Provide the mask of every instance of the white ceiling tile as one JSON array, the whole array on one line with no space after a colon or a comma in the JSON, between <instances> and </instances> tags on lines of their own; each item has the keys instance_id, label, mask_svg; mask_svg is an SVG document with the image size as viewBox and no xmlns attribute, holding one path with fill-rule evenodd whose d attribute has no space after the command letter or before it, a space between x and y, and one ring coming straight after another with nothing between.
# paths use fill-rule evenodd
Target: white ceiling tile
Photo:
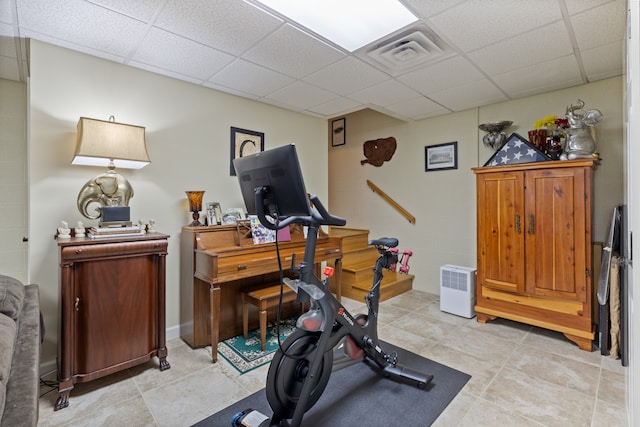
<instances>
[{"instance_id":1,"label":"white ceiling tile","mask_svg":"<svg viewBox=\"0 0 640 427\"><path fill-rule=\"evenodd\" d=\"M444 108L440 105L422 96L420 97L414 98L402 101L392 104L387 107L395 113L414 120L419 120L424 118L444 114L452 112Z\"/></svg>"},{"instance_id":2,"label":"white ceiling tile","mask_svg":"<svg viewBox=\"0 0 640 427\"><path fill-rule=\"evenodd\" d=\"M236 60L209 79L211 83L260 97L264 96L289 84L293 83L294 79L279 73L243 60Z\"/></svg>"},{"instance_id":3,"label":"white ceiling tile","mask_svg":"<svg viewBox=\"0 0 640 427\"><path fill-rule=\"evenodd\" d=\"M328 117L335 117L339 115L346 114L358 110L361 105L360 103L345 97L341 97L323 104L317 105L309 108L308 110L315 113Z\"/></svg>"},{"instance_id":4,"label":"white ceiling tile","mask_svg":"<svg viewBox=\"0 0 640 427\"><path fill-rule=\"evenodd\" d=\"M410 87L423 94L427 94L441 90L444 88L463 84L483 79L484 77L481 72L468 61L460 56L452 58L406 74L396 78Z\"/></svg>"},{"instance_id":5,"label":"white ceiling tile","mask_svg":"<svg viewBox=\"0 0 640 427\"><path fill-rule=\"evenodd\" d=\"M575 33L579 48L583 50L601 46L615 41L619 41L625 39L626 29L626 25L620 25L621 21L626 23L626 6L624 1L615 1L579 14L572 17L571 20Z\"/></svg>"},{"instance_id":6,"label":"white ceiling tile","mask_svg":"<svg viewBox=\"0 0 640 427\"><path fill-rule=\"evenodd\" d=\"M406 6L421 18L433 16L440 13L467 0L401 0Z\"/></svg>"},{"instance_id":7,"label":"white ceiling tile","mask_svg":"<svg viewBox=\"0 0 640 427\"><path fill-rule=\"evenodd\" d=\"M297 112L301 112L305 111L305 109L301 107L289 104L272 99L266 98L260 98L259 101L267 104L271 105L291 111Z\"/></svg>"},{"instance_id":8,"label":"white ceiling tile","mask_svg":"<svg viewBox=\"0 0 640 427\"><path fill-rule=\"evenodd\" d=\"M260 97L253 94L230 88L207 81L201 84L204 86L224 93L235 95L244 98L254 100L259 100Z\"/></svg>"},{"instance_id":9,"label":"white ceiling tile","mask_svg":"<svg viewBox=\"0 0 640 427\"><path fill-rule=\"evenodd\" d=\"M460 111L478 106L486 105L506 100L507 98L494 84L487 80L481 80L454 87L430 94L429 98L449 109L455 111Z\"/></svg>"},{"instance_id":10,"label":"white ceiling tile","mask_svg":"<svg viewBox=\"0 0 640 427\"><path fill-rule=\"evenodd\" d=\"M423 68L403 75L390 75L389 71L310 35L288 21L256 7L253 0L0 0L0 36L31 38L199 85L317 117L330 117L368 107L407 121L444 114L447 109L433 109L427 98L455 110L483 105L489 102L535 94L623 74L627 0L399 0L417 15L423 17L421 24L448 43L456 56L438 63L424 63ZM0 39L0 57L11 58L9 65L0 66L0 78L14 79L18 68L20 82L26 80L27 41L16 43ZM560 13L566 5L570 22ZM22 49L17 56L11 49ZM14 4L18 14L14 17Z\"/></svg>"},{"instance_id":11,"label":"white ceiling tile","mask_svg":"<svg viewBox=\"0 0 640 427\"><path fill-rule=\"evenodd\" d=\"M78 0L55 1L41 0L17 0L17 7L21 28L49 36L53 39L64 40L76 46L83 46L114 55L125 57L131 52L135 45L147 31L147 26L141 22L90 3ZM58 23L65 22L64 26Z\"/></svg>"},{"instance_id":12,"label":"white ceiling tile","mask_svg":"<svg viewBox=\"0 0 640 427\"><path fill-rule=\"evenodd\" d=\"M135 61L127 62L127 65L144 70L169 77L184 81L191 83L198 84L202 83L202 79L196 78L178 73L173 71L161 68L151 65Z\"/></svg>"},{"instance_id":13,"label":"white ceiling tile","mask_svg":"<svg viewBox=\"0 0 640 427\"><path fill-rule=\"evenodd\" d=\"M46 35L26 29L20 28L20 34L21 38L27 39L31 38L57 46L84 53L85 54L101 58L120 63L123 63L126 58L123 56L114 54L83 45L79 45L73 42Z\"/></svg>"},{"instance_id":14,"label":"white ceiling tile","mask_svg":"<svg viewBox=\"0 0 640 427\"><path fill-rule=\"evenodd\" d=\"M141 63L152 64L160 68L173 71L183 75L205 80L234 60L233 56L193 41L153 27L131 59Z\"/></svg>"},{"instance_id":15,"label":"white ceiling tile","mask_svg":"<svg viewBox=\"0 0 640 427\"><path fill-rule=\"evenodd\" d=\"M611 2L618 1L622 3L625 0L564 0L566 6L568 11L571 15Z\"/></svg>"},{"instance_id":16,"label":"white ceiling tile","mask_svg":"<svg viewBox=\"0 0 640 427\"><path fill-rule=\"evenodd\" d=\"M487 0L469 0L436 16L432 17L430 21L439 34L445 34L451 41L465 52L473 50L498 41L545 25L562 18L561 12L557 0L516 1L510 0L492 0L492 7L487 7ZM500 12L496 13L497 8Z\"/></svg>"},{"instance_id":17,"label":"white ceiling tile","mask_svg":"<svg viewBox=\"0 0 640 427\"><path fill-rule=\"evenodd\" d=\"M14 22L11 10L11 1L9 1L3 0L5 1L0 1L0 23L11 24Z\"/></svg>"},{"instance_id":18,"label":"white ceiling tile","mask_svg":"<svg viewBox=\"0 0 640 427\"><path fill-rule=\"evenodd\" d=\"M137 0L133 1L129 0L92 0L92 2L126 15L146 22L150 21L160 6L164 3L157 0Z\"/></svg>"},{"instance_id":19,"label":"white ceiling tile","mask_svg":"<svg viewBox=\"0 0 640 427\"><path fill-rule=\"evenodd\" d=\"M266 38L241 57L245 59L295 78L302 78L345 57L344 53L313 37L301 31L290 25L286 25Z\"/></svg>"},{"instance_id":20,"label":"white ceiling tile","mask_svg":"<svg viewBox=\"0 0 640 427\"><path fill-rule=\"evenodd\" d=\"M583 83L575 57L571 54L570 56L536 64L526 68L496 76L492 79L511 97L514 98L531 95L537 93L541 93L565 87L575 86Z\"/></svg>"},{"instance_id":21,"label":"white ceiling tile","mask_svg":"<svg viewBox=\"0 0 640 427\"><path fill-rule=\"evenodd\" d=\"M521 34L477 50L468 54L469 58L487 74L491 76L522 68L533 64L568 55L574 53L569 35L563 22L559 21L527 33ZM523 50L523 46L528 47Z\"/></svg>"},{"instance_id":22,"label":"white ceiling tile","mask_svg":"<svg viewBox=\"0 0 640 427\"><path fill-rule=\"evenodd\" d=\"M393 104L402 101L418 97L421 94L394 80L388 80L386 81L375 85L355 93L348 97L365 103L369 103L384 106Z\"/></svg>"},{"instance_id":23,"label":"white ceiling tile","mask_svg":"<svg viewBox=\"0 0 640 427\"><path fill-rule=\"evenodd\" d=\"M277 91L266 96L265 99L269 99L275 101L296 107L300 109L309 109L312 107L326 103L329 101L338 98L335 94L308 84L303 82L298 81Z\"/></svg>"},{"instance_id":24,"label":"white ceiling tile","mask_svg":"<svg viewBox=\"0 0 640 427\"><path fill-rule=\"evenodd\" d=\"M304 78L304 81L339 94L349 94L360 90L377 83L387 80L389 76L382 72L358 59L351 57L347 57ZM336 76L341 76L337 80Z\"/></svg>"},{"instance_id":25,"label":"white ceiling tile","mask_svg":"<svg viewBox=\"0 0 640 427\"><path fill-rule=\"evenodd\" d=\"M165 29L235 55L241 54L284 23L280 19L263 12L254 6L243 1L230 1L218 0L214 1L194 0L169 0L154 24Z\"/></svg>"},{"instance_id":26,"label":"white ceiling tile","mask_svg":"<svg viewBox=\"0 0 640 427\"><path fill-rule=\"evenodd\" d=\"M611 43L613 44L604 45L596 48L583 51L581 55L585 71L590 82L614 76L623 74L623 57L624 53L619 43Z\"/></svg>"},{"instance_id":27,"label":"white ceiling tile","mask_svg":"<svg viewBox=\"0 0 640 427\"><path fill-rule=\"evenodd\" d=\"M11 25L3 23L0 23L0 37L13 37L15 36L13 27Z\"/></svg>"}]
</instances>

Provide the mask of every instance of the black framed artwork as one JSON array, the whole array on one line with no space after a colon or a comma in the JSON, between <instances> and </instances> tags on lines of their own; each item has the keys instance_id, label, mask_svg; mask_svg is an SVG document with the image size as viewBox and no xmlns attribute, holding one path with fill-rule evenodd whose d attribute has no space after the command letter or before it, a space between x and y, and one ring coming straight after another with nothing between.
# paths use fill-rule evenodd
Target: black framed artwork
<instances>
[{"instance_id":1,"label":"black framed artwork","mask_svg":"<svg viewBox=\"0 0 640 427\"><path fill-rule=\"evenodd\" d=\"M346 141L346 118L337 119L332 121L331 143L334 147L336 146L345 145Z\"/></svg>"},{"instance_id":2,"label":"black framed artwork","mask_svg":"<svg viewBox=\"0 0 640 427\"><path fill-rule=\"evenodd\" d=\"M458 167L457 146L457 142L448 142L450 143L436 144L438 145L425 146L425 172L433 171L457 169Z\"/></svg>"},{"instance_id":3,"label":"black framed artwork","mask_svg":"<svg viewBox=\"0 0 640 427\"><path fill-rule=\"evenodd\" d=\"M233 163L234 159L264 151L264 133L239 128L235 127L231 127L230 152L230 176L236 176L236 172Z\"/></svg>"}]
</instances>

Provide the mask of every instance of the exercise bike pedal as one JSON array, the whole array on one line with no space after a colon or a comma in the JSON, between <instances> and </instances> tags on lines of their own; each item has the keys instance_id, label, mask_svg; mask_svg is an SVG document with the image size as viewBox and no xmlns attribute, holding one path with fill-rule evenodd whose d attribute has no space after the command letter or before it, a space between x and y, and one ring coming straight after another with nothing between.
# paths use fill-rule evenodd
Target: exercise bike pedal
<instances>
[{"instance_id":1,"label":"exercise bike pedal","mask_svg":"<svg viewBox=\"0 0 640 427\"><path fill-rule=\"evenodd\" d=\"M415 386L420 389L425 389L428 384L432 381L433 375L424 373L407 367L402 365L393 365L389 364L383 368L384 375L403 382Z\"/></svg>"}]
</instances>

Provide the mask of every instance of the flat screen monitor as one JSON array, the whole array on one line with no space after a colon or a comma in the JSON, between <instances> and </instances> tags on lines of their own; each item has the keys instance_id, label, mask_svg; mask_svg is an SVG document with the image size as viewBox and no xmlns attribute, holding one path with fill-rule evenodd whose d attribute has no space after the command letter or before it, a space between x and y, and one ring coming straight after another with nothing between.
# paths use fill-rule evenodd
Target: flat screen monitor
<instances>
[{"instance_id":1,"label":"flat screen monitor","mask_svg":"<svg viewBox=\"0 0 640 427\"><path fill-rule=\"evenodd\" d=\"M297 155L295 144L290 144L233 160L245 205L249 214L256 214L255 188L268 186L269 190L266 195L265 206L265 214L272 214L275 210L279 218L294 216L305 216L310 215L310 206Z\"/></svg>"}]
</instances>

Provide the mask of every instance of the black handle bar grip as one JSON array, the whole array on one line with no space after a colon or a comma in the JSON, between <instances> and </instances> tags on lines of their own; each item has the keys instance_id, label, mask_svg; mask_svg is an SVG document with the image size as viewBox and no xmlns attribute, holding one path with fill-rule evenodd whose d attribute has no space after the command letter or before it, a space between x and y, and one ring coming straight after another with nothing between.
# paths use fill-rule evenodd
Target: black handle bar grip
<instances>
[{"instance_id":1,"label":"black handle bar grip","mask_svg":"<svg viewBox=\"0 0 640 427\"><path fill-rule=\"evenodd\" d=\"M317 212L313 211L312 210L312 214L315 218L317 213L321 217L318 218L320 225L327 225L344 226L346 223L346 219L330 214L322 204L319 199L316 195L312 195L310 199Z\"/></svg>"},{"instance_id":2,"label":"black handle bar grip","mask_svg":"<svg viewBox=\"0 0 640 427\"><path fill-rule=\"evenodd\" d=\"M265 196L269 191L268 187L255 187L256 213L262 225L271 230L279 230L293 223L298 223L306 225L316 224L319 225L329 225L342 226L346 224L346 219L329 214L326 209L315 195L311 196L311 200L315 209L312 208L309 216L292 216L278 219L277 225L267 219L265 209L264 202Z\"/></svg>"}]
</instances>

